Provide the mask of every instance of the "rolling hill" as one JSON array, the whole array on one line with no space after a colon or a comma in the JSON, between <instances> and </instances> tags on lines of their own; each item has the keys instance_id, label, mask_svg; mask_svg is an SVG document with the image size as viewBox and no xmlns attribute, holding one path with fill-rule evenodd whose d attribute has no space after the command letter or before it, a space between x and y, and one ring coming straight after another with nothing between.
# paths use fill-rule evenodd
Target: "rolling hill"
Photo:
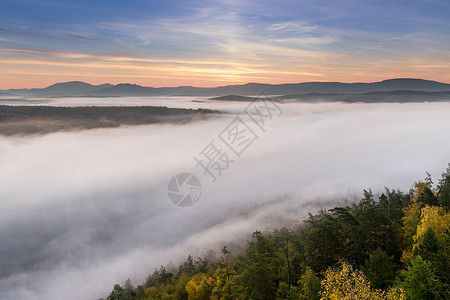
<instances>
[{"instance_id":1,"label":"rolling hill","mask_svg":"<svg viewBox=\"0 0 450 300\"><path fill-rule=\"evenodd\" d=\"M326 94L352 94L378 92L404 91L439 92L450 91L450 84L427 80L406 78L391 79L370 83L351 83L329 82L309 82L290 84L271 84L249 83L241 85L232 85L210 88L205 88L185 86L181 87L165 87L159 88L149 87L145 87L135 84L126 83L114 85L108 84L96 85L92 85L88 83L77 81L62 83L58 83L42 89L13 89L2 91L10 94L17 95L40 97L83 96L100 96L104 97L125 96L218 96L236 95L247 96L257 95L262 92L272 95L313 94L311 93Z\"/></svg>"}]
</instances>

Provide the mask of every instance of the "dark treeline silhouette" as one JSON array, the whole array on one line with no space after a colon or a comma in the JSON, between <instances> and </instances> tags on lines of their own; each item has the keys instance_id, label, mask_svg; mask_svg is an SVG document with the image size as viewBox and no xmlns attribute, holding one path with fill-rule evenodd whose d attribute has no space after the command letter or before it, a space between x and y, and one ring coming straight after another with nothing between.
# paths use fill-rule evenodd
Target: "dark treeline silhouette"
<instances>
[{"instance_id":1,"label":"dark treeline silhouette","mask_svg":"<svg viewBox=\"0 0 450 300\"><path fill-rule=\"evenodd\" d=\"M450 91L433 92L429 92L405 90L397 90L399 91L378 92L356 93L344 93L340 94L336 93L315 93L291 94L270 97L274 100L282 102L302 102L306 103L327 102L361 103L405 103L440 102L446 102L450 101ZM237 95L227 95L218 97L211 98L211 100L230 101L238 101L247 102L257 100L259 98Z\"/></svg>"},{"instance_id":2,"label":"dark treeline silhouette","mask_svg":"<svg viewBox=\"0 0 450 300\"><path fill-rule=\"evenodd\" d=\"M148 106L126 107L104 107L98 106L76 107L34 106L12 106L0 105L0 135L32 134L49 132L111 127L117 127L123 125L137 125L157 123L185 123L201 119L205 119L211 114L220 112L206 109L188 109Z\"/></svg>"}]
</instances>

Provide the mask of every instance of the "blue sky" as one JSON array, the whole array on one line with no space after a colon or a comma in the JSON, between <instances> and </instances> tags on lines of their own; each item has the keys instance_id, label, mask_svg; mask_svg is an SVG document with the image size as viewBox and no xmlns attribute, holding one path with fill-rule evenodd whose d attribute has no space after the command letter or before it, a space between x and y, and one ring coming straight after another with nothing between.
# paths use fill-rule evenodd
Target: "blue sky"
<instances>
[{"instance_id":1,"label":"blue sky","mask_svg":"<svg viewBox=\"0 0 450 300\"><path fill-rule=\"evenodd\" d=\"M19 87L41 87L60 81L82 80L96 84L130 82L148 86L172 86L183 85L212 86L253 82L277 83L286 82L321 81L365 82L397 77L414 77L450 82L448 71L450 67L450 5L448 1L339 1L153 1L135 0L129 1L1 0L0 8L0 88Z\"/></svg>"}]
</instances>

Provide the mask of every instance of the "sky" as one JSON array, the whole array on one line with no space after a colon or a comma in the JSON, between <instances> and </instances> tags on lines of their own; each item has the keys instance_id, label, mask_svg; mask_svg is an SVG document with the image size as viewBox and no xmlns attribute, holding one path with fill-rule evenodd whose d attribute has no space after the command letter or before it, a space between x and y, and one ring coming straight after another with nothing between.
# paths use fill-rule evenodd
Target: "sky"
<instances>
[{"instance_id":1,"label":"sky","mask_svg":"<svg viewBox=\"0 0 450 300\"><path fill-rule=\"evenodd\" d=\"M79 80L95 84L110 83L115 84L127 82L153 87L190 85L206 87L253 82L268 83L291 83L311 81L371 82L391 78L406 77L427 79L450 83L450 20L450 3L445 0L371 1L361 0L325 1L316 0L244 1L231 0L199 1L166 0L162 1L130 0L126 1L111 0L79 1L56 0L1 0L0 5L0 89L43 87L59 82Z\"/></svg>"}]
</instances>

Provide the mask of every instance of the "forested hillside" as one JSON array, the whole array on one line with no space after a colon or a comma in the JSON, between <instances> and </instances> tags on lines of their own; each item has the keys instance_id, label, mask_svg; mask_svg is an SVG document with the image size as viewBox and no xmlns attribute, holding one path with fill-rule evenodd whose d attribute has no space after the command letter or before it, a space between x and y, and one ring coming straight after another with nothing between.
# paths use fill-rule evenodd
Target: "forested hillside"
<instances>
[{"instance_id":1,"label":"forested hillside","mask_svg":"<svg viewBox=\"0 0 450 300\"><path fill-rule=\"evenodd\" d=\"M206 256L195 259L190 256L174 271L162 266L151 274L141 285L134 288L129 279L122 285L116 284L107 299L135 300L172 299L450 299L450 165L437 182L433 183L430 174L422 181L414 183L414 188L408 192L386 189L384 193L376 198L371 191L364 191L361 201L350 206L337 207L309 215L302 230L278 229L270 233L254 232L241 253L231 253L225 244L220 254L215 254L211 249Z\"/></svg>"},{"instance_id":2,"label":"forested hillside","mask_svg":"<svg viewBox=\"0 0 450 300\"><path fill-rule=\"evenodd\" d=\"M43 134L60 131L69 131L84 130L98 128L112 128L122 126L128 126L161 123L187 123L208 118L210 115L222 112L205 109L191 109L175 108L152 106L103 106L71 107L43 106L16 106L0 105L0 135L10 136L15 135Z\"/></svg>"}]
</instances>

